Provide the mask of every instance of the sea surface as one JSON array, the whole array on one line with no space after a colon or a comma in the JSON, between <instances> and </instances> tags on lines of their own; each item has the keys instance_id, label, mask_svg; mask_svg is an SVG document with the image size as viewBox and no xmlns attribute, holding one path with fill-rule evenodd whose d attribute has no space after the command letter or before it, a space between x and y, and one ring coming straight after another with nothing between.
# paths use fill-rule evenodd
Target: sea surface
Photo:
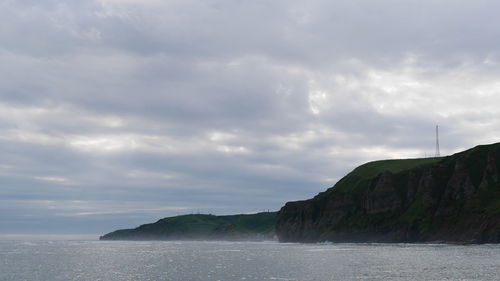
<instances>
[{"instance_id":1,"label":"sea surface","mask_svg":"<svg viewBox=\"0 0 500 281\"><path fill-rule=\"evenodd\" d=\"M320 280L500 280L500 245L475 245L471 246L427 244L294 244L271 242L120 242L82 241L0 241L0 281L43 280L51 281L90 280L101 280L105 281L122 280L164 280L183 281L198 280L202 281L271 280L295 280L299 281Z\"/></svg>"}]
</instances>

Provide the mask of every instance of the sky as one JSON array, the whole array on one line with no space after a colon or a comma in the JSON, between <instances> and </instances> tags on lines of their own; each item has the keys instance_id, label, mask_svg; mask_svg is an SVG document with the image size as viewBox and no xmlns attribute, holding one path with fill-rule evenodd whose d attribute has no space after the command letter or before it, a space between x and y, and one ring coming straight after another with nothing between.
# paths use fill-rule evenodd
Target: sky
<instances>
[{"instance_id":1,"label":"sky","mask_svg":"<svg viewBox=\"0 0 500 281\"><path fill-rule=\"evenodd\" d=\"M497 15L499 1L391 0L362 1L316 0L305 1L285 0L85 0L77 1L35 0L1 0L0 6L0 237L40 235L101 235L119 228L130 228L169 216L193 213L230 214L277 210L288 201L307 199L332 186L344 175L362 163L382 159L429 157L435 154L435 125L440 125L441 155L447 155L481 144L499 142L500 135L500 19Z\"/></svg>"}]
</instances>

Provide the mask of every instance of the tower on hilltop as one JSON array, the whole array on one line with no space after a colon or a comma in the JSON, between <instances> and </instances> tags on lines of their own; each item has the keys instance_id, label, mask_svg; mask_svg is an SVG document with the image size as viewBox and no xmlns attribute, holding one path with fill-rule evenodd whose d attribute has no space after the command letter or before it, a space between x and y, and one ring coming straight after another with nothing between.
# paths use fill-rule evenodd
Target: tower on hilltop
<instances>
[{"instance_id":1,"label":"tower on hilltop","mask_svg":"<svg viewBox=\"0 0 500 281\"><path fill-rule=\"evenodd\" d=\"M439 128L437 124L436 126L436 148L435 157L440 157L440 153L439 140Z\"/></svg>"}]
</instances>

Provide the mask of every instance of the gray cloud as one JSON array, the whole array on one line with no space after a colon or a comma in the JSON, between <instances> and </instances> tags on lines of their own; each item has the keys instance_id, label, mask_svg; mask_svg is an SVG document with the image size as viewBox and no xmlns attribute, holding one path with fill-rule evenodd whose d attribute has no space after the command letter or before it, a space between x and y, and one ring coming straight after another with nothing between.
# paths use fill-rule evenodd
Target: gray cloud
<instances>
[{"instance_id":1,"label":"gray cloud","mask_svg":"<svg viewBox=\"0 0 500 281\"><path fill-rule=\"evenodd\" d=\"M166 216L199 211L220 214L276 210L287 201L308 198L325 189L356 166L370 160L433 155L434 124L441 124L443 154L450 154L477 144L498 141L500 89L497 17L493 14L499 5L493 1L453 4L444 1L271 1L126 1L100 0L65 3L46 1L3 1L0 5L0 131L0 221L3 233L35 233L98 234L120 227L130 227Z\"/></svg>"}]
</instances>

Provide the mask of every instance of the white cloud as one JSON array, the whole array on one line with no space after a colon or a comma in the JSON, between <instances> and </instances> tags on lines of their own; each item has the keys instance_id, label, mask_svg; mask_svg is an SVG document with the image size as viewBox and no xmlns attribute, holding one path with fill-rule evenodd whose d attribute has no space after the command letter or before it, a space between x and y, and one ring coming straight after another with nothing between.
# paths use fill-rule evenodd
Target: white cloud
<instances>
[{"instance_id":1,"label":"white cloud","mask_svg":"<svg viewBox=\"0 0 500 281\"><path fill-rule=\"evenodd\" d=\"M38 176L33 178L37 180L45 181L57 184L70 185L75 183L71 180L64 177L52 176Z\"/></svg>"}]
</instances>

